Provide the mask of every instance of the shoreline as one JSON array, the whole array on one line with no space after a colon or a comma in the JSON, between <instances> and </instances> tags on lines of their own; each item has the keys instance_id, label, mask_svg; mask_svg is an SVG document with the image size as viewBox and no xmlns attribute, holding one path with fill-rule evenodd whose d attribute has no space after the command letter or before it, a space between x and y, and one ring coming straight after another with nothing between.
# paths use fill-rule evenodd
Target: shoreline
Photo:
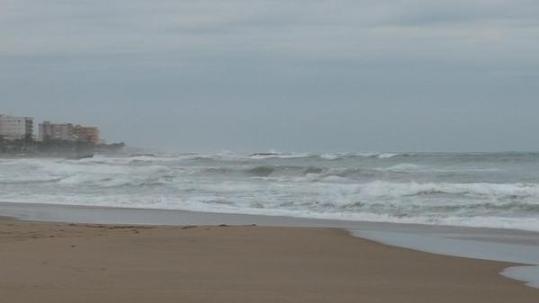
<instances>
[{"instance_id":1,"label":"shoreline","mask_svg":"<svg viewBox=\"0 0 539 303\"><path fill-rule=\"evenodd\" d=\"M467 232L472 230L488 232L501 232L509 234L522 234L539 236L539 231L511 228L472 226L444 225L439 224L433 225L421 223L410 223L324 218L314 218L274 214L253 214L234 212L216 212L192 210L132 207L102 206L71 204L38 203L26 202L14 202L0 201L0 218L7 213L7 217L15 218L20 220L35 221L73 223L131 224L150 225L167 225L176 226L184 220L220 221L218 220L242 222L250 220L260 220L268 226L278 226L283 223L287 226L322 226L352 228L357 226L366 227L371 226L377 229L386 226L398 226L406 229L419 230L426 228L445 231L449 229L465 231ZM60 209L64 213L57 213ZM536 241L539 245L539 237Z\"/></svg>"},{"instance_id":2,"label":"shoreline","mask_svg":"<svg viewBox=\"0 0 539 303\"><path fill-rule=\"evenodd\" d=\"M496 274L503 269L516 264L436 255L409 249L395 247L355 237L341 229L324 227L208 226L161 226L49 223L24 221L0 218L2 248L0 252L3 274L0 278L0 294L10 302L151 302L353 302L363 301L390 302L537 302L539 291Z\"/></svg>"},{"instance_id":3,"label":"shoreline","mask_svg":"<svg viewBox=\"0 0 539 303\"><path fill-rule=\"evenodd\" d=\"M519 281L530 286L539 288L539 233L519 230L426 225L371 222L363 222L253 215L193 212L189 211L99 207L87 206L0 202L0 215L28 221L104 224L150 225L165 226L210 225L248 225L255 224L259 226L272 227L336 228L346 230L353 236L400 248L404 248L445 256L463 257L478 260L486 260L502 262L519 265L506 268L500 274Z\"/></svg>"}]
</instances>

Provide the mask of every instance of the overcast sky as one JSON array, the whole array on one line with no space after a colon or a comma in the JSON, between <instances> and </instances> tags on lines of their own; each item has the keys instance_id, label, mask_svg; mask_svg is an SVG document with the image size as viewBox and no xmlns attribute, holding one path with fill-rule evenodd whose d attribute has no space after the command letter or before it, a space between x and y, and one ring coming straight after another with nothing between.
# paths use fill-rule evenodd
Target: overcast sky
<instances>
[{"instance_id":1,"label":"overcast sky","mask_svg":"<svg viewBox=\"0 0 539 303\"><path fill-rule=\"evenodd\" d=\"M0 0L0 112L33 116L40 120L79 122L100 126L108 141L121 140L135 146L159 147L184 151L211 151L215 150L262 151L273 149L285 151L460 151L539 150L539 0L273 0L169 0L165 1L129 0Z\"/></svg>"}]
</instances>

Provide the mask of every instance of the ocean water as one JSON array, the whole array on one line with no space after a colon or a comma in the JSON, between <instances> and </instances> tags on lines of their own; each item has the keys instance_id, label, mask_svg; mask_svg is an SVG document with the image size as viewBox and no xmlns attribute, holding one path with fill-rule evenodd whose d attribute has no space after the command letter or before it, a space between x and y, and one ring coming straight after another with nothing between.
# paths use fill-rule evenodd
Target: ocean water
<instances>
[{"instance_id":1,"label":"ocean water","mask_svg":"<svg viewBox=\"0 0 539 303\"><path fill-rule=\"evenodd\" d=\"M0 159L0 201L158 209L174 209L229 213L275 215L327 219L506 228L539 231L539 153L350 153L316 154L275 153L254 155L231 153L211 154L173 154L133 156L113 156L97 155L93 158L74 160L46 158L38 159Z\"/></svg>"}]
</instances>

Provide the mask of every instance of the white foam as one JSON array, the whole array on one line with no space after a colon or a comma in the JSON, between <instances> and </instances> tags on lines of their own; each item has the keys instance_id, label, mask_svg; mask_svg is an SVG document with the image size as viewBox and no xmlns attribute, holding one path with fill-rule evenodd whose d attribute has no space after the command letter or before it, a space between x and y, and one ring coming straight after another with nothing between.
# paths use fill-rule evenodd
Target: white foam
<instances>
[{"instance_id":1,"label":"white foam","mask_svg":"<svg viewBox=\"0 0 539 303\"><path fill-rule=\"evenodd\" d=\"M381 153L383 154L379 154L378 157L380 159L389 159L400 155L396 153Z\"/></svg>"},{"instance_id":2,"label":"white foam","mask_svg":"<svg viewBox=\"0 0 539 303\"><path fill-rule=\"evenodd\" d=\"M423 167L419 165L410 163L402 163L400 164L394 165L384 169L383 170L399 172L412 171L417 171L422 169Z\"/></svg>"},{"instance_id":3,"label":"white foam","mask_svg":"<svg viewBox=\"0 0 539 303\"><path fill-rule=\"evenodd\" d=\"M430 179L426 182L420 182L423 170L435 175L437 170L445 167L429 163L397 163L384 171L376 169L380 162L357 158L358 154L337 153L319 156L323 158L353 157L346 161L329 161L310 155L308 159L293 159L307 154L281 154L271 160L253 159L250 155L224 153L204 155L196 154L123 157L98 156L90 159L76 160L46 159L13 159L0 161L0 200L18 202L47 203L196 210L354 220L513 228L539 231L539 224L536 218L539 211L539 184L522 182L500 183L482 181L496 174L504 176L504 171L482 172L470 183L444 181L445 175L437 176L443 180ZM377 158L381 153L358 156ZM473 169L482 169L494 166L482 167L474 162ZM407 171L407 174L397 174L390 171ZM252 173L261 169L264 174Z\"/></svg>"}]
</instances>

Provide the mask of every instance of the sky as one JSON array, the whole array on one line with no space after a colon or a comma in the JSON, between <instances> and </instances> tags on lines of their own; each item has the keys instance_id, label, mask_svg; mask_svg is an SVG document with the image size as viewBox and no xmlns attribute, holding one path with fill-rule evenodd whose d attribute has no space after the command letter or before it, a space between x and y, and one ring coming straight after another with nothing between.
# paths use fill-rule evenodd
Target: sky
<instances>
[{"instance_id":1,"label":"sky","mask_svg":"<svg viewBox=\"0 0 539 303\"><path fill-rule=\"evenodd\" d=\"M0 113L34 116L38 121L73 122L99 126L108 142L124 141L133 146L180 151L269 151L538 151L539 145L539 1L533 0L235 0L77 0L0 0Z\"/></svg>"}]
</instances>

